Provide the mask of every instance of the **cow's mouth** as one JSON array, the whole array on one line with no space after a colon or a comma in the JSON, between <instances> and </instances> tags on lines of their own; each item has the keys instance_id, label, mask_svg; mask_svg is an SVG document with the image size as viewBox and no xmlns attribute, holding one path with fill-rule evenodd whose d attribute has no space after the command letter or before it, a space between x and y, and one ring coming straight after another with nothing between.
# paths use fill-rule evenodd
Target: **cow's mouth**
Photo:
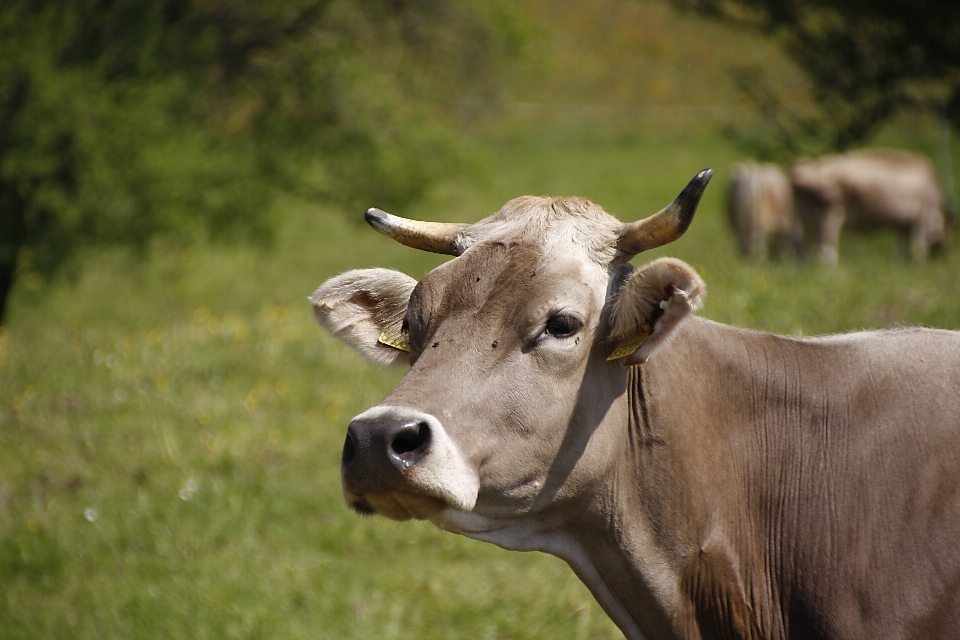
<instances>
[{"instance_id":1,"label":"cow's mouth","mask_svg":"<svg viewBox=\"0 0 960 640\"><path fill-rule=\"evenodd\" d=\"M440 499L429 495L393 490L395 491L369 491L360 496L347 496L347 501L350 507L360 514L369 515L377 514L393 520L403 521L411 519L426 520L434 516L448 507L447 503Z\"/></svg>"}]
</instances>

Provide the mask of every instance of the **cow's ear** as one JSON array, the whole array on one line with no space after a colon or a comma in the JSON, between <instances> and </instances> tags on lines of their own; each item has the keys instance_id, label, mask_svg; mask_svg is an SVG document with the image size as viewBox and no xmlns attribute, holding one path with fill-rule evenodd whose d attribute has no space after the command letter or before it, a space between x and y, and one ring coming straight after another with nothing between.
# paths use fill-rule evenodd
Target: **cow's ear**
<instances>
[{"instance_id":1,"label":"cow's ear","mask_svg":"<svg viewBox=\"0 0 960 640\"><path fill-rule=\"evenodd\" d=\"M403 273L386 269L364 269L350 271L326 281L310 298L318 322L330 332L375 362L383 365L409 363L409 344L403 322L411 293L418 282Z\"/></svg>"},{"instance_id":2,"label":"cow's ear","mask_svg":"<svg viewBox=\"0 0 960 640\"><path fill-rule=\"evenodd\" d=\"M682 261L670 258L660 258L627 276L620 287L612 308L609 341L612 349L608 360L620 360L626 365L642 364L672 338L678 325L687 317L700 308L705 291L705 285L694 269Z\"/></svg>"}]
</instances>

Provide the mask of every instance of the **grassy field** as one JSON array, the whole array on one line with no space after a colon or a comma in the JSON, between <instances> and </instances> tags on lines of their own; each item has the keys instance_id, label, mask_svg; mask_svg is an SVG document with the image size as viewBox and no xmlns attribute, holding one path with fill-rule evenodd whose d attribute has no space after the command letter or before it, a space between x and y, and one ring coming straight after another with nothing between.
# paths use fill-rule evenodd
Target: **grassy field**
<instances>
[{"instance_id":1,"label":"grassy field","mask_svg":"<svg viewBox=\"0 0 960 640\"><path fill-rule=\"evenodd\" d=\"M380 400L403 372L377 369L315 327L306 298L323 279L349 268L386 265L420 277L443 259L393 244L358 221L292 200L277 207L283 221L274 249L206 247L187 250L159 247L144 264L117 253L91 256L83 270L48 286L27 280L15 291L9 325L0 337L0 638L616 638L621 636L562 562L541 554L516 554L440 532L430 525L359 517L347 510L339 493L339 457L348 418ZM622 114L602 120L576 112L518 114L516 126L481 136L489 170L482 180L441 184L414 215L428 219L476 221L512 197L527 193L588 196L625 221L649 214L669 202L698 170L711 166L717 171L692 228L680 242L634 260L640 264L657 255L672 255L693 263L709 284L704 317L791 334L814 334L909 323L960 329L960 246L923 266L904 260L892 235L843 238L840 267L746 263L737 256L722 207L727 169L739 153L693 114ZM878 141L930 151L933 127L925 122L902 122Z\"/></svg>"}]
</instances>

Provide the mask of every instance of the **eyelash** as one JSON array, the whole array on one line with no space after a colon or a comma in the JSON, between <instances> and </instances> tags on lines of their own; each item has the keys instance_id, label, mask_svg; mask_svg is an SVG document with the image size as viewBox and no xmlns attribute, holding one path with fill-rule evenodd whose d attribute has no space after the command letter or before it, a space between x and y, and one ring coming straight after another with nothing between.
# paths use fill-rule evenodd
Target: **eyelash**
<instances>
[{"instance_id":1,"label":"eyelash","mask_svg":"<svg viewBox=\"0 0 960 640\"><path fill-rule=\"evenodd\" d=\"M545 332L559 339L571 337L580 331L583 327L583 322L577 317L570 315L557 315L551 317L547 322L545 326Z\"/></svg>"}]
</instances>

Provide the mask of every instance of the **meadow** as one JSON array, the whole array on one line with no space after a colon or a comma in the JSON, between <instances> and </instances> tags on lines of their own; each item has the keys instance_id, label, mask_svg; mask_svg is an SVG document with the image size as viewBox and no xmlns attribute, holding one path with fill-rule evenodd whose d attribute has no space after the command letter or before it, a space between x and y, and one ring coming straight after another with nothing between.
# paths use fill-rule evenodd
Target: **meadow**
<instances>
[{"instance_id":1,"label":"meadow","mask_svg":"<svg viewBox=\"0 0 960 640\"><path fill-rule=\"evenodd\" d=\"M350 268L382 265L420 277L445 259L398 246L365 226L359 212L342 212L291 199L276 206L280 230L274 247L154 247L144 262L120 252L91 254L76 271L50 284L26 279L15 290L8 325L0 334L0 638L617 638L621 636L563 562L545 555L514 553L438 531L431 525L360 517L346 509L340 494L339 462L345 427L350 417L382 399L403 371L377 368L318 330L306 298L325 278ZM738 257L723 207L728 167L741 153L696 113L615 111L604 113L519 111L510 125L477 134L486 172L437 186L419 209L397 213L435 220L471 221L493 212L511 197L529 193L586 196L624 220L640 218L666 205L698 170L711 166L716 172L691 229L680 242L634 258L636 265L665 254L694 264L708 284L703 317L797 336L911 324L960 329L960 249L955 238L944 254L921 266L905 260L893 234L843 237L840 266L830 270L809 262L755 263ZM905 120L886 130L875 144L909 147L933 154L936 128L924 120Z\"/></svg>"}]
</instances>

